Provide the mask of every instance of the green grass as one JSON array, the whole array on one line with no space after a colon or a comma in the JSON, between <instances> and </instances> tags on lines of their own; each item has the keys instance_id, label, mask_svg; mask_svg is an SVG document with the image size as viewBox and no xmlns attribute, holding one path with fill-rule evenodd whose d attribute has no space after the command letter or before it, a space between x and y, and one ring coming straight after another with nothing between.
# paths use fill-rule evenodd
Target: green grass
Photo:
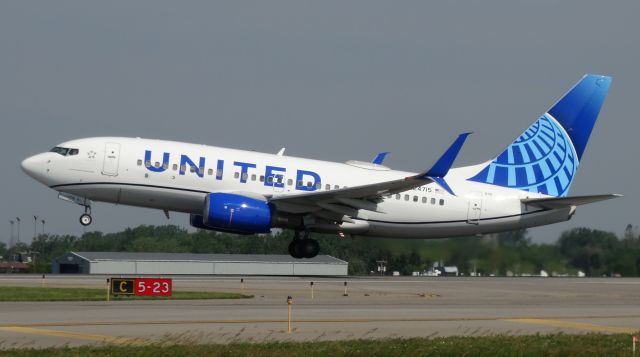
<instances>
[{"instance_id":1,"label":"green grass","mask_svg":"<svg viewBox=\"0 0 640 357\"><path fill-rule=\"evenodd\" d=\"M593 334L579 335L560 335L464 337L395 339L377 340L361 340L318 342L279 342L257 343L235 343L223 345L194 345L190 344L178 345L124 346L106 346L69 348L27 349L17 349L0 351L0 356L87 356L148 356L152 357L165 356L331 356L498 356L631 356L631 336L622 334L610 335Z\"/></svg>"},{"instance_id":2,"label":"green grass","mask_svg":"<svg viewBox=\"0 0 640 357\"><path fill-rule=\"evenodd\" d=\"M106 289L76 288L60 288L20 287L6 286L0 288L0 301L106 301ZM233 299L250 298L254 296L236 293L216 292L202 292L180 291L174 291L172 297L146 297L126 296L110 297L111 300L139 300L162 299L184 300L205 299Z\"/></svg>"}]
</instances>

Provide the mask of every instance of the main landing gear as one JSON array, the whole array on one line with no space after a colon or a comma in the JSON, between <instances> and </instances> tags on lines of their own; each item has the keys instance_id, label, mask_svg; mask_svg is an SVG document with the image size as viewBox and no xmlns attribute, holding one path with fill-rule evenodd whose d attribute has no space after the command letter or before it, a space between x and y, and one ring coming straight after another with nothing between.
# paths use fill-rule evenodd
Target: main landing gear
<instances>
[{"instance_id":1,"label":"main landing gear","mask_svg":"<svg viewBox=\"0 0 640 357\"><path fill-rule=\"evenodd\" d=\"M300 232L296 231L293 239L289 245L288 249L291 256L297 259L308 258L312 258L318 255L320 248L319 243L315 240L309 238L309 232L305 231L304 234L304 238L300 240Z\"/></svg>"}]
</instances>

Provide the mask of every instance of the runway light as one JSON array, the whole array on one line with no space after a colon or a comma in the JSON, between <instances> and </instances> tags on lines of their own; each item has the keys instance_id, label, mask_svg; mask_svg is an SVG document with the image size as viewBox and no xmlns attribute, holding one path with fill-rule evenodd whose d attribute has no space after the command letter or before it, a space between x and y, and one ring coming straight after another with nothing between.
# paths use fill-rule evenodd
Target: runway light
<instances>
[{"instance_id":1,"label":"runway light","mask_svg":"<svg viewBox=\"0 0 640 357\"><path fill-rule=\"evenodd\" d=\"M288 296L287 298L288 312L288 334L291 334L292 332L292 321L291 323L292 315L292 309L293 301L292 296Z\"/></svg>"}]
</instances>

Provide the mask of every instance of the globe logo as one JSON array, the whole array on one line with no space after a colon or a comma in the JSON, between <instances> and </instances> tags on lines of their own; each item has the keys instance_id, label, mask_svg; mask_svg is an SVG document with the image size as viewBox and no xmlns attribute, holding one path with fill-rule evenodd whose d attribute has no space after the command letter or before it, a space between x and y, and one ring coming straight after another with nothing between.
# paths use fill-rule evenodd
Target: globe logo
<instances>
[{"instance_id":1,"label":"globe logo","mask_svg":"<svg viewBox=\"0 0 640 357\"><path fill-rule=\"evenodd\" d=\"M562 127L551 115L547 113L541 117L501 154L475 176L468 180L560 197L566 196L577 169L578 163L576 152L568 136Z\"/></svg>"}]
</instances>

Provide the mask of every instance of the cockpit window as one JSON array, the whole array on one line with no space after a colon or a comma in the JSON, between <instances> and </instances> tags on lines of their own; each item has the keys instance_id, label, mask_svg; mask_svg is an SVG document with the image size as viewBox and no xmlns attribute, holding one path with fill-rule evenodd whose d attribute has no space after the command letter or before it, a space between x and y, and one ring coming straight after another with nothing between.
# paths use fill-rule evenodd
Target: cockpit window
<instances>
[{"instance_id":1,"label":"cockpit window","mask_svg":"<svg viewBox=\"0 0 640 357\"><path fill-rule=\"evenodd\" d=\"M54 147L54 148L50 150L50 152L54 152L59 154L63 156L67 156L78 155L79 151L79 149L73 149L61 147Z\"/></svg>"},{"instance_id":2,"label":"cockpit window","mask_svg":"<svg viewBox=\"0 0 640 357\"><path fill-rule=\"evenodd\" d=\"M59 147L55 147L49 151L57 153L63 156L65 156L68 154L69 150L68 148Z\"/></svg>"}]
</instances>

